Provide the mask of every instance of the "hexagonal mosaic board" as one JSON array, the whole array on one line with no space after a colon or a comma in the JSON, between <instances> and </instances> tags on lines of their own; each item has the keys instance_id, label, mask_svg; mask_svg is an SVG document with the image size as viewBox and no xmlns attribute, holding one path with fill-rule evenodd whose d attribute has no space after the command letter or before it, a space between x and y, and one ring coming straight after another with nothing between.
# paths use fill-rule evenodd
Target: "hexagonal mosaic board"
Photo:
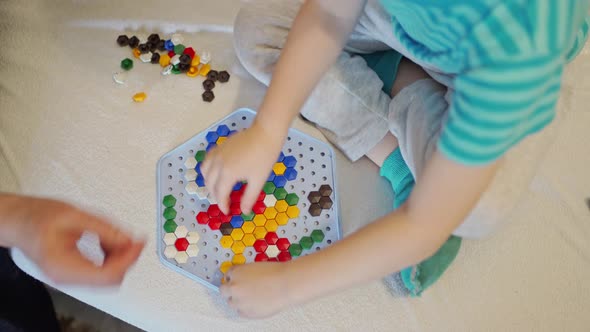
<instances>
[{"instance_id":1,"label":"hexagonal mosaic board","mask_svg":"<svg viewBox=\"0 0 590 332\"><path fill-rule=\"evenodd\" d=\"M332 149L325 143L292 129L280 155L275 163L250 215L244 215L240 209L240 200L247 183L236 183L230 195L231 203L229 215L222 214L216 202L209 192L200 169L201 164L210 149L221 144L231 135L250 126L255 115L253 111L241 108L163 156L157 164L158 204L157 239L159 256L165 265L214 289L218 289L224 273L233 265L262 261L284 262L320 250L341 238L340 232Z\"/></svg>"}]
</instances>

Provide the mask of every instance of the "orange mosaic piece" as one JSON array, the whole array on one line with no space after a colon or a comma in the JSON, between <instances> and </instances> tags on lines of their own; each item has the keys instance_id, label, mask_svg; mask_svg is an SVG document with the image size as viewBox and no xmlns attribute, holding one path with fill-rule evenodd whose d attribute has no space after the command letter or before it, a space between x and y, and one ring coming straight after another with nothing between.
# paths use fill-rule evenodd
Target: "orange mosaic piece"
<instances>
[{"instance_id":1,"label":"orange mosaic piece","mask_svg":"<svg viewBox=\"0 0 590 332\"><path fill-rule=\"evenodd\" d=\"M141 55L141 53L138 48L134 48L133 51L133 53L134 57L139 59L139 58Z\"/></svg>"}]
</instances>

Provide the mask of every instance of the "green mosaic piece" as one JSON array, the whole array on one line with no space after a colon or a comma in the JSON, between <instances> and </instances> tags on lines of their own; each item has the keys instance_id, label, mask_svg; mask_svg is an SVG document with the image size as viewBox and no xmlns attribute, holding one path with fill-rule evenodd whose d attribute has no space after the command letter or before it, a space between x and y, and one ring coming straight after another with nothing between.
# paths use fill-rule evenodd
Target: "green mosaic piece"
<instances>
[{"instance_id":1,"label":"green mosaic piece","mask_svg":"<svg viewBox=\"0 0 590 332\"><path fill-rule=\"evenodd\" d=\"M299 201L299 197L295 194L293 193L289 193L285 198L286 202L291 206L297 205L298 201Z\"/></svg>"},{"instance_id":2,"label":"green mosaic piece","mask_svg":"<svg viewBox=\"0 0 590 332\"><path fill-rule=\"evenodd\" d=\"M307 236L303 237L302 237L299 243L303 249L311 249L313 245L313 241L311 237Z\"/></svg>"},{"instance_id":3,"label":"green mosaic piece","mask_svg":"<svg viewBox=\"0 0 590 332\"><path fill-rule=\"evenodd\" d=\"M277 200L282 200L286 198L287 194L287 193L286 189L282 188L276 188L275 192L274 190L274 195Z\"/></svg>"},{"instance_id":4,"label":"green mosaic piece","mask_svg":"<svg viewBox=\"0 0 590 332\"><path fill-rule=\"evenodd\" d=\"M178 44L174 46L174 53L180 55L182 55L184 50L185 50L186 47L182 44Z\"/></svg>"},{"instance_id":5,"label":"green mosaic piece","mask_svg":"<svg viewBox=\"0 0 590 332\"><path fill-rule=\"evenodd\" d=\"M177 214L177 212L174 208L170 207L169 207L164 210L163 215L166 220L170 220L175 218Z\"/></svg>"},{"instance_id":6,"label":"green mosaic piece","mask_svg":"<svg viewBox=\"0 0 590 332\"><path fill-rule=\"evenodd\" d=\"M273 182L269 182L271 181L267 182L266 182L263 187L263 191L268 195L273 194L274 190L275 192L276 187Z\"/></svg>"},{"instance_id":7,"label":"green mosaic piece","mask_svg":"<svg viewBox=\"0 0 590 332\"><path fill-rule=\"evenodd\" d=\"M121 61L121 68L127 71L133 68L133 60L129 58L125 58L125 59Z\"/></svg>"},{"instance_id":8,"label":"green mosaic piece","mask_svg":"<svg viewBox=\"0 0 590 332\"><path fill-rule=\"evenodd\" d=\"M200 162L204 161L206 155L206 151L205 150L201 150L196 153L195 158L198 161L196 162Z\"/></svg>"},{"instance_id":9,"label":"green mosaic piece","mask_svg":"<svg viewBox=\"0 0 590 332\"><path fill-rule=\"evenodd\" d=\"M322 230L318 229L317 229L313 231L312 230L311 237L315 243L319 243L322 242L325 237L325 236Z\"/></svg>"},{"instance_id":10,"label":"green mosaic piece","mask_svg":"<svg viewBox=\"0 0 590 332\"><path fill-rule=\"evenodd\" d=\"M177 226L177 225L174 220L167 220L164 224L163 226L164 230L168 233L172 233L176 230Z\"/></svg>"},{"instance_id":11,"label":"green mosaic piece","mask_svg":"<svg viewBox=\"0 0 590 332\"><path fill-rule=\"evenodd\" d=\"M242 213L241 215L244 221L252 221L255 215L255 213L254 212L250 212L250 214L246 214Z\"/></svg>"},{"instance_id":12,"label":"green mosaic piece","mask_svg":"<svg viewBox=\"0 0 590 332\"><path fill-rule=\"evenodd\" d=\"M303 250L301 245L297 243L293 243L295 244L291 244L289 248L289 253L290 253L292 257L297 257L301 255L302 251Z\"/></svg>"},{"instance_id":13,"label":"green mosaic piece","mask_svg":"<svg viewBox=\"0 0 590 332\"><path fill-rule=\"evenodd\" d=\"M176 202L177 202L176 198L172 195L168 195L163 198L163 205L168 208L171 207L175 206Z\"/></svg>"},{"instance_id":14,"label":"green mosaic piece","mask_svg":"<svg viewBox=\"0 0 590 332\"><path fill-rule=\"evenodd\" d=\"M174 65L171 71L172 74L181 74L181 70L179 69L177 65Z\"/></svg>"}]
</instances>

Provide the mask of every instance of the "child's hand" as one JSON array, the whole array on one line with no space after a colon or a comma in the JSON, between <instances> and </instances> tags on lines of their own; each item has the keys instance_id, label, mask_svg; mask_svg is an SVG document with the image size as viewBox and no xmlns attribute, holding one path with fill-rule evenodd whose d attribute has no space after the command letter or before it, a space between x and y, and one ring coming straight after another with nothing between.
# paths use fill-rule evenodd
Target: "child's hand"
<instances>
[{"instance_id":1,"label":"child's hand","mask_svg":"<svg viewBox=\"0 0 590 332\"><path fill-rule=\"evenodd\" d=\"M125 274L130 267L138 258L144 246L144 241L135 241L119 229L104 219L87 213L63 202L46 199L19 197L11 206L11 210L7 218L15 221L8 226L7 232L14 236L7 244L20 248L54 282L58 283L96 285L116 285L121 283ZM104 252L104 262L100 265L96 265L83 256L77 247L77 242L85 231L98 235L101 246Z\"/></svg>"},{"instance_id":2,"label":"child's hand","mask_svg":"<svg viewBox=\"0 0 590 332\"><path fill-rule=\"evenodd\" d=\"M286 280L288 263L262 262L237 266L229 270L226 275L226 283L220 287L221 293L231 307L237 310L240 316L251 318L262 318L270 316L277 313L292 303L292 298L290 295L289 284Z\"/></svg>"},{"instance_id":3,"label":"child's hand","mask_svg":"<svg viewBox=\"0 0 590 332\"><path fill-rule=\"evenodd\" d=\"M216 147L209 151L201 168L207 187L217 200L219 207L224 214L229 214L229 195L236 182L247 180L248 185L241 200L241 210L245 213L249 213L270 173L273 164L278 158L283 142L282 136L269 132L255 122L251 127L231 137L220 146Z\"/></svg>"}]
</instances>

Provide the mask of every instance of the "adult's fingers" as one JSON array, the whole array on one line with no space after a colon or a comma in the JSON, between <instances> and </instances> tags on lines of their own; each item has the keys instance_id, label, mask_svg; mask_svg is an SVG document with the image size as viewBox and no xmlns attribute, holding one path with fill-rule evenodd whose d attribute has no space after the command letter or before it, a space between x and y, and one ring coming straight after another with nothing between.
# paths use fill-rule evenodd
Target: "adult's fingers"
<instances>
[{"instance_id":1,"label":"adult's fingers","mask_svg":"<svg viewBox=\"0 0 590 332\"><path fill-rule=\"evenodd\" d=\"M141 252L145 245L145 242L134 242L122 250L108 253L105 257L102 267L103 273L110 276L118 276L121 281L126 272L137 260L141 253Z\"/></svg>"},{"instance_id":2,"label":"adult's fingers","mask_svg":"<svg viewBox=\"0 0 590 332\"><path fill-rule=\"evenodd\" d=\"M101 266L96 265L87 259L78 251L74 249L66 253L62 253L54 260L47 261L45 271L52 280L59 283L70 284L80 284L100 286L115 285L120 284L128 268L137 258L143 247L142 243L138 244L134 244L129 246L128 250L120 254L118 259L107 262L108 256L105 260L105 263Z\"/></svg>"},{"instance_id":3,"label":"adult's fingers","mask_svg":"<svg viewBox=\"0 0 590 332\"><path fill-rule=\"evenodd\" d=\"M131 237L105 219L82 212L76 222L69 224L76 227L83 231L88 231L94 233L99 237L101 244L105 250L109 251L127 245L132 241Z\"/></svg>"}]
</instances>

